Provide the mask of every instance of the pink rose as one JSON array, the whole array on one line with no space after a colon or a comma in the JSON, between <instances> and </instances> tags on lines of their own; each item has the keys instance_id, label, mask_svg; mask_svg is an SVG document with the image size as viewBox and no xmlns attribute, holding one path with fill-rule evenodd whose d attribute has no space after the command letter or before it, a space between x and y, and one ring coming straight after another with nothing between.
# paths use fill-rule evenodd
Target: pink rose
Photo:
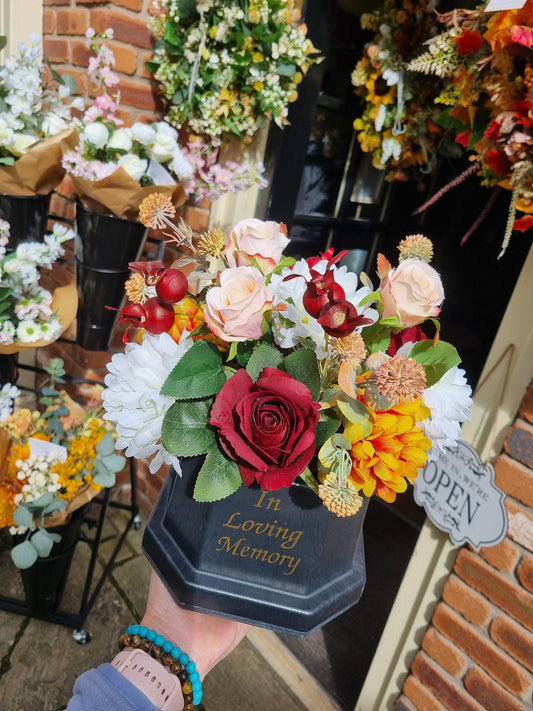
<instances>
[{"instance_id":1,"label":"pink rose","mask_svg":"<svg viewBox=\"0 0 533 711\"><path fill-rule=\"evenodd\" d=\"M437 317L440 312L440 306L444 298L444 293L440 277L436 270L421 259L413 258L407 258L395 269L391 269L381 283L380 288L383 306L382 318L397 315L403 328L408 328L416 325L431 317Z\"/></svg>"},{"instance_id":2,"label":"pink rose","mask_svg":"<svg viewBox=\"0 0 533 711\"><path fill-rule=\"evenodd\" d=\"M262 326L263 314L272 308L273 298L265 284L265 279L255 267L238 267L226 269L220 273L220 286L211 288L207 291L205 308L203 313L207 325L214 334L226 342L260 338L262 334Z\"/></svg>"},{"instance_id":3,"label":"pink rose","mask_svg":"<svg viewBox=\"0 0 533 711\"><path fill-rule=\"evenodd\" d=\"M244 482L248 487L255 481L264 489L271 491L290 486L296 477L301 474L314 456L315 448L315 429L320 416L320 404L314 401L308 388L285 372L266 366L255 383L244 369L239 369L224 385L216 397L211 411L210 424L218 428L219 443L229 458L237 463Z\"/></svg>"},{"instance_id":4,"label":"pink rose","mask_svg":"<svg viewBox=\"0 0 533 711\"><path fill-rule=\"evenodd\" d=\"M271 221L264 221L254 218L250 218L238 222L228 236L226 247L226 256L230 267L247 266L252 265L251 258L254 258L265 276L272 272L280 262L283 251L290 241L287 237L287 230L284 224Z\"/></svg>"}]
</instances>

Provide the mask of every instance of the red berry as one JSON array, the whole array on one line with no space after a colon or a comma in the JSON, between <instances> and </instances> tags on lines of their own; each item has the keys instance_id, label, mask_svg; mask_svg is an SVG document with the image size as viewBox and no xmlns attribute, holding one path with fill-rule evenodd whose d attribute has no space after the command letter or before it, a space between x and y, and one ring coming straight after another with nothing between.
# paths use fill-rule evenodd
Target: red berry
<instances>
[{"instance_id":1,"label":"red berry","mask_svg":"<svg viewBox=\"0 0 533 711\"><path fill-rule=\"evenodd\" d=\"M174 325L175 315L173 308L167 304L163 304L156 296L147 300L143 306L145 313L146 319L143 325L146 330L153 334L160 334L167 331Z\"/></svg>"},{"instance_id":2,"label":"red berry","mask_svg":"<svg viewBox=\"0 0 533 711\"><path fill-rule=\"evenodd\" d=\"M160 300L166 304L173 304L182 300L185 296L187 292L188 284L186 276L178 269L169 268L165 270L160 277L156 285L156 292Z\"/></svg>"}]
</instances>

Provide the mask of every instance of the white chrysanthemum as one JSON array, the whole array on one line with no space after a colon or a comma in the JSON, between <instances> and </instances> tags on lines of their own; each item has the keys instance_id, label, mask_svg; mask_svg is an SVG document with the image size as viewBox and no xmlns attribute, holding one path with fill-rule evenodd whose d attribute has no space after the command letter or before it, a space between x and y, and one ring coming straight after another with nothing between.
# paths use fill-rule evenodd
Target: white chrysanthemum
<instances>
[{"instance_id":1,"label":"white chrysanthemum","mask_svg":"<svg viewBox=\"0 0 533 711\"><path fill-rule=\"evenodd\" d=\"M292 268L284 268L280 274L273 274L268 289L274 294L276 306L281 303L286 304L287 310L280 313L273 312L274 337L277 344L283 348L291 348L311 338L318 358L323 360L327 355L325 333L317 320L308 314L303 305L303 297L306 290L306 283L311 277L310 270L306 260L302 259L294 264ZM375 322L379 316L377 310L367 306L359 307L360 303L372 290L368 287L362 287L358 289L358 280L356 274L348 271L346 266L334 269L334 279L344 290L346 299L356 307L359 314L363 315ZM316 272L324 274L328 264L327 260L321 260L313 268ZM284 278L291 274L300 274L305 278L295 278L284 282Z\"/></svg>"},{"instance_id":2,"label":"white chrysanthemum","mask_svg":"<svg viewBox=\"0 0 533 711\"><path fill-rule=\"evenodd\" d=\"M423 404L429 408L431 414L426 420L420 423L424 430L425 435L430 439L433 445L428 454L428 461L436 459L441 451L455 447L461 434L460 423L470 420L470 410L472 403L471 395L472 391L465 377L465 371L455 366L446 372L438 382L426 389L422 397Z\"/></svg>"},{"instance_id":3,"label":"white chrysanthemum","mask_svg":"<svg viewBox=\"0 0 533 711\"><path fill-rule=\"evenodd\" d=\"M22 343L34 343L42 338L40 325L35 320L26 320L20 322L17 327L17 339Z\"/></svg>"},{"instance_id":4,"label":"white chrysanthemum","mask_svg":"<svg viewBox=\"0 0 533 711\"><path fill-rule=\"evenodd\" d=\"M179 472L179 464L177 458L166 451L161 442L161 429L164 416L175 400L160 394L160 390L168 375L193 342L185 330L178 345L167 333L159 335L144 334L142 345L137 343L127 343L124 353L115 354L107 367L109 372L104 379L106 387L102 396L105 412L104 419L114 422L119 436L115 446L119 450L125 450L126 456L142 459L151 459L149 472L154 473L164 464L173 465Z\"/></svg>"}]
</instances>

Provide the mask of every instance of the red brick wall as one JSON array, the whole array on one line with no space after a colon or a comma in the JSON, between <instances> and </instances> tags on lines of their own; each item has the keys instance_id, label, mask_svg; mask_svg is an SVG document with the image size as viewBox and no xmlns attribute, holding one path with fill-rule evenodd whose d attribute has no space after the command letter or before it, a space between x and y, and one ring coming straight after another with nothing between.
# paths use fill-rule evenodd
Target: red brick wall
<instances>
[{"instance_id":1,"label":"red brick wall","mask_svg":"<svg viewBox=\"0 0 533 711\"><path fill-rule=\"evenodd\" d=\"M505 493L509 524L506 538L497 546L483 549L478 553L468 546L461 549L415 658L394 711L522 711L532 708L533 678L533 384L523 401L517 418L507 434L503 451L495 462L496 483Z\"/></svg>"},{"instance_id":2,"label":"red brick wall","mask_svg":"<svg viewBox=\"0 0 533 711\"><path fill-rule=\"evenodd\" d=\"M149 29L151 0L43 0L43 48L54 69L60 73L69 72L77 81L79 93L87 99L94 95L94 88L88 85L86 69L89 56L85 43L85 31L92 26L98 33L110 27L114 29L114 39L106 42L114 52L116 63L115 69L120 77L121 101L119 115L127 126L138 120L149 122L163 118L162 108L158 99L157 87L144 68L144 63L151 55L152 40ZM111 356L106 352L92 352L62 341L38 352L38 358L43 360L53 356L63 357L68 375L102 381ZM138 469L138 485L139 503L147 511L151 510L166 474L151 476L141 462ZM52 215L73 221L75 213L74 195L69 181L65 180L52 198L50 211ZM207 201L200 206L185 205L182 211L184 219L197 234L208 229L209 205ZM46 285L73 283L75 279L74 255L72 249L66 255L67 262L54 270L52 278ZM165 264L170 265L175 258L175 252L167 246L164 256ZM122 348L121 333L118 329L112 341L113 350ZM122 491L127 496L129 475L124 472ZM75 341L76 331L74 323L65 336ZM160 234L149 235L160 239Z\"/></svg>"}]
</instances>

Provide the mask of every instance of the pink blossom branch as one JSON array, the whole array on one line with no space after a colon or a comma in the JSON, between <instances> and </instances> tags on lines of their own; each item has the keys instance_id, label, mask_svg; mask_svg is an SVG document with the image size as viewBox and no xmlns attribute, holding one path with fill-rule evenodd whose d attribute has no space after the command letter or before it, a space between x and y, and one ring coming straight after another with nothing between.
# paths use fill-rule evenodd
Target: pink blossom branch
<instances>
[{"instance_id":1,"label":"pink blossom branch","mask_svg":"<svg viewBox=\"0 0 533 711\"><path fill-rule=\"evenodd\" d=\"M439 200L442 196L462 182L479 168L479 163L475 162L459 175L444 186L421 206L414 211L413 215L419 214Z\"/></svg>"}]
</instances>

